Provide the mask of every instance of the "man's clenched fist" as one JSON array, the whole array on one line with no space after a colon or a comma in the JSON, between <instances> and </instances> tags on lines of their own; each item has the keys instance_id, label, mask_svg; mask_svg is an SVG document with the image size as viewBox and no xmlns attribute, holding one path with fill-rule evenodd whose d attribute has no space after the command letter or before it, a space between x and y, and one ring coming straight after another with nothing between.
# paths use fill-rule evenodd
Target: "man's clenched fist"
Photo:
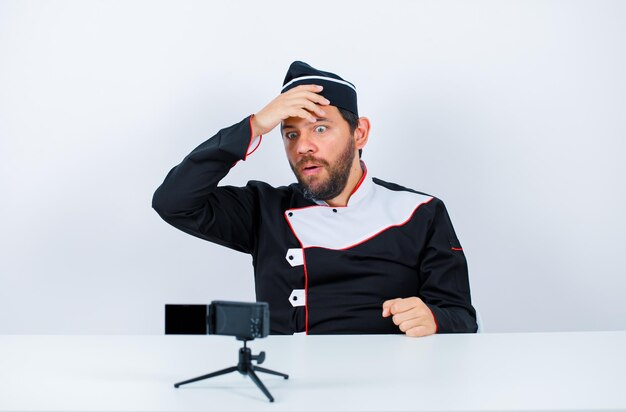
<instances>
[{"instance_id":1,"label":"man's clenched fist","mask_svg":"<svg viewBox=\"0 0 626 412\"><path fill-rule=\"evenodd\" d=\"M403 332L408 336L420 337L430 335L436 333L437 329L437 325L433 314L429 307L418 297L411 297L407 298L399 298L388 300L383 303L383 309L382 316L387 317L392 316L393 321L399 328Z\"/></svg>"}]
</instances>

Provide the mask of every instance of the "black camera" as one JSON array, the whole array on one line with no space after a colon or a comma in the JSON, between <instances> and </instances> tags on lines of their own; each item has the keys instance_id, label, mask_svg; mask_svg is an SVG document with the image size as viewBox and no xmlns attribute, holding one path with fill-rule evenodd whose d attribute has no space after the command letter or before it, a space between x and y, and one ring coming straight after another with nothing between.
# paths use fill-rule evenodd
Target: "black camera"
<instances>
[{"instance_id":1,"label":"black camera","mask_svg":"<svg viewBox=\"0 0 626 412\"><path fill-rule=\"evenodd\" d=\"M210 334L234 336L239 340L243 340L243 347L239 349L237 365L173 384L176 388L191 383L234 372L238 372L251 378L272 403L275 400L257 375L257 372L280 376L287 380L290 375L257 366L265 361L265 351L254 356L247 345L247 341L265 337L269 334L269 305L265 302L248 303L244 302L220 301L213 301L208 305L186 305L166 304L165 309L165 334ZM257 365L253 365L253 361L257 361Z\"/></svg>"},{"instance_id":2,"label":"black camera","mask_svg":"<svg viewBox=\"0 0 626 412\"><path fill-rule=\"evenodd\" d=\"M269 305L265 302L253 302L255 303L224 301L213 301L208 305L195 304L189 305L165 304L165 334L210 334L234 336L241 340L249 340L266 337L269 333Z\"/></svg>"}]
</instances>

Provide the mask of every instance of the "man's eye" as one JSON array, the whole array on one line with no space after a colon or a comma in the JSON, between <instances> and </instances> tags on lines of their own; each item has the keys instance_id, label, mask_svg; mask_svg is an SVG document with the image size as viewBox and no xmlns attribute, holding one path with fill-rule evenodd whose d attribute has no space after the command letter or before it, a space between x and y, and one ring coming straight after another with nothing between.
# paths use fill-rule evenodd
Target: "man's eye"
<instances>
[{"instance_id":1,"label":"man's eye","mask_svg":"<svg viewBox=\"0 0 626 412\"><path fill-rule=\"evenodd\" d=\"M315 131L318 133L322 133L325 132L327 128L326 126L320 126L322 125L315 127Z\"/></svg>"},{"instance_id":2,"label":"man's eye","mask_svg":"<svg viewBox=\"0 0 626 412\"><path fill-rule=\"evenodd\" d=\"M285 136L286 138L291 140L296 138L297 137L297 133L295 132L289 132L285 134Z\"/></svg>"}]
</instances>

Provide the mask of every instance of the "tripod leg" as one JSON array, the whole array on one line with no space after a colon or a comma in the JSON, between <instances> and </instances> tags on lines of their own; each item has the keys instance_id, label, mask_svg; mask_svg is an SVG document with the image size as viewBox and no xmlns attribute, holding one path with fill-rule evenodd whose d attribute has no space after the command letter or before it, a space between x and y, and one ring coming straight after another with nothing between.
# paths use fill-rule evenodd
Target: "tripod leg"
<instances>
[{"instance_id":1,"label":"tripod leg","mask_svg":"<svg viewBox=\"0 0 626 412\"><path fill-rule=\"evenodd\" d=\"M253 369L249 369L247 373L250 377L267 397L268 397L270 402L274 402L274 399L262 382L255 373Z\"/></svg>"},{"instance_id":2,"label":"tripod leg","mask_svg":"<svg viewBox=\"0 0 626 412\"><path fill-rule=\"evenodd\" d=\"M254 370L256 371L263 372L269 374L280 376L284 378L284 379L288 379L289 375L261 367L257 366L254 366Z\"/></svg>"},{"instance_id":3,"label":"tripod leg","mask_svg":"<svg viewBox=\"0 0 626 412\"><path fill-rule=\"evenodd\" d=\"M174 387L178 388L179 386L198 381L206 379L225 374L232 372L237 371L237 367L233 365L233 367L226 368L215 372L194 378L184 381L175 384Z\"/></svg>"}]
</instances>

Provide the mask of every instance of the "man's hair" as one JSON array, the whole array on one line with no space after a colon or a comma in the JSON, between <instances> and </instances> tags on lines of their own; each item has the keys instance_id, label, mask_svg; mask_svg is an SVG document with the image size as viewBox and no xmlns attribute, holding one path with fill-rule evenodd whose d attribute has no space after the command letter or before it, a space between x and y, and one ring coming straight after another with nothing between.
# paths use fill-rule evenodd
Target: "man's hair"
<instances>
[{"instance_id":1,"label":"man's hair","mask_svg":"<svg viewBox=\"0 0 626 412\"><path fill-rule=\"evenodd\" d=\"M339 111L343 119L348 123L351 135L355 133L354 132L358 126L358 123L359 117L351 111L344 109L338 107L338 111ZM362 149L359 149L359 158L361 157L362 153Z\"/></svg>"}]
</instances>

